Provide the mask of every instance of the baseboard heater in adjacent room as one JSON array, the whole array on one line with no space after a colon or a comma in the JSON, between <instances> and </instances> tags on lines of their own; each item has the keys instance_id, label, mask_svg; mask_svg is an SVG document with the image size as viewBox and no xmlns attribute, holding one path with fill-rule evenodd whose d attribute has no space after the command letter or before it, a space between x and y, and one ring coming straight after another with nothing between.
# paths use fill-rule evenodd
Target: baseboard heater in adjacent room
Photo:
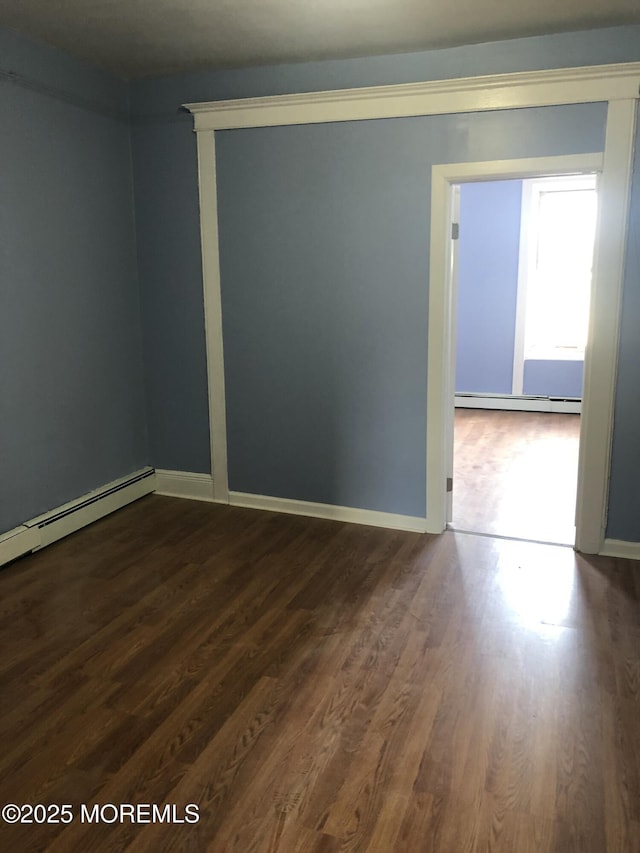
<instances>
[{"instance_id":1,"label":"baseboard heater in adjacent room","mask_svg":"<svg viewBox=\"0 0 640 853\"><path fill-rule=\"evenodd\" d=\"M121 508L155 490L155 469L145 468L130 475L116 480L77 499L30 520L18 527L0 536L0 566L23 555L40 549Z\"/></svg>"},{"instance_id":2,"label":"baseboard heater in adjacent room","mask_svg":"<svg viewBox=\"0 0 640 853\"><path fill-rule=\"evenodd\" d=\"M581 410L581 399L564 397L550 397L521 395L468 393L455 393L455 408L470 408L548 412L580 414Z\"/></svg>"}]
</instances>

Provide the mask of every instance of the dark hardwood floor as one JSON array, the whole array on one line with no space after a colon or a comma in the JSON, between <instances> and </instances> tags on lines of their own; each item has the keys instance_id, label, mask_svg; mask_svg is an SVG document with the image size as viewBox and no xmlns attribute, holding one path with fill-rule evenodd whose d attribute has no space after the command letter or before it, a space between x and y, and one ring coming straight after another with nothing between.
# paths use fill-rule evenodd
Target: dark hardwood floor
<instances>
[{"instance_id":1,"label":"dark hardwood floor","mask_svg":"<svg viewBox=\"0 0 640 853\"><path fill-rule=\"evenodd\" d=\"M580 423L580 417L574 414L470 409L457 408L455 412L454 459L453 525L454 529L571 545L575 542L575 515Z\"/></svg>"},{"instance_id":2,"label":"dark hardwood floor","mask_svg":"<svg viewBox=\"0 0 640 853\"><path fill-rule=\"evenodd\" d=\"M640 563L578 556L568 548L450 533L433 537L150 496L62 541L0 570L0 682L1 712L0 799L3 803L72 804L75 818L69 825L0 825L1 851L202 851L250 853L337 851L597 853L640 851ZM82 804L176 804L179 819L188 803L199 805L198 824L82 823Z\"/></svg>"}]
</instances>

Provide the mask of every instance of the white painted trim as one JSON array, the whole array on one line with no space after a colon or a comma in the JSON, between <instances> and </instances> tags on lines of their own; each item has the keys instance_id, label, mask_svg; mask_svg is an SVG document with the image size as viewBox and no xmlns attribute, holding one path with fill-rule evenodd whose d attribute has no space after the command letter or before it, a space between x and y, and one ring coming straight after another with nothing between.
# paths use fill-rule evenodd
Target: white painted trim
<instances>
[{"instance_id":1,"label":"white painted trim","mask_svg":"<svg viewBox=\"0 0 640 853\"><path fill-rule=\"evenodd\" d=\"M640 560L640 542L627 542L622 539L605 539L600 554L604 557L621 557L626 560Z\"/></svg>"},{"instance_id":2,"label":"white painted trim","mask_svg":"<svg viewBox=\"0 0 640 853\"><path fill-rule=\"evenodd\" d=\"M515 160L446 164L432 166L432 177L429 292L427 439L427 519L429 532L441 532L445 529L447 513L446 475L448 413L454 405L454 387L447 362L454 334L452 308L453 283L450 273L449 248L449 231L451 219L451 188L453 184L469 181L478 181L597 171L603 167L603 155L599 153Z\"/></svg>"},{"instance_id":3,"label":"white painted trim","mask_svg":"<svg viewBox=\"0 0 640 853\"><path fill-rule=\"evenodd\" d=\"M533 185L531 180L523 180L522 185L521 213L516 301L514 351L512 384L512 395L522 395L524 386L524 358L527 285L529 280L532 257L530 238L532 230L532 189Z\"/></svg>"},{"instance_id":4,"label":"white painted trim","mask_svg":"<svg viewBox=\"0 0 640 853\"><path fill-rule=\"evenodd\" d=\"M224 503L228 502L227 441L226 430L226 414L221 289L219 251L215 143L214 133L200 134L197 137L202 265L209 403L211 467L215 476L213 483L215 501Z\"/></svg>"},{"instance_id":5,"label":"white painted trim","mask_svg":"<svg viewBox=\"0 0 640 853\"><path fill-rule=\"evenodd\" d=\"M232 506L276 512L338 521L420 533L426 532L426 522L423 518L355 508L339 506L230 491L229 502Z\"/></svg>"},{"instance_id":6,"label":"white painted trim","mask_svg":"<svg viewBox=\"0 0 640 853\"><path fill-rule=\"evenodd\" d=\"M581 410L581 402L577 400L559 400L538 397L489 395L477 395L455 394L455 408L502 410L537 412L564 413L580 414Z\"/></svg>"},{"instance_id":7,"label":"white painted trim","mask_svg":"<svg viewBox=\"0 0 640 853\"><path fill-rule=\"evenodd\" d=\"M37 531L40 540L38 548L44 547L72 533L154 491L155 487L155 475L153 469L147 467L128 476L117 479L72 501L24 523L26 527Z\"/></svg>"},{"instance_id":8,"label":"white painted trim","mask_svg":"<svg viewBox=\"0 0 640 853\"><path fill-rule=\"evenodd\" d=\"M295 94L188 104L183 105L193 113L196 131L213 131L223 129L288 125L455 113L613 100L637 97L640 78L640 63L619 64L490 75L469 78Z\"/></svg>"},{"instance_id":9,"label":"white painted trim","mask_svg":"<svg viewBox=\"0 0 640 853\"><path fill-rule=\"evenodd\" d=\"M449 262L448 277L452 285L458 281L460 229L461 195L460 185L455 185L450 188L450 198L452 223L458 223L458 235L454 240L452 232L449 233ZM454 438L455 416L454 407L447 409L447 424L445 429L446 441L446 457L447 479L453 483L454 477ZM457 356L457 342L455 329L450 338L450 348L447 361L448 367L448 383L455 389ZM458 286L452 286L450 290L451 316L457 319ZM446 522L451 522L453 518L453 490L447 492Z\"/></svg>"},{"instance_id":10,"label":"white painted trim","mask_svg":"<svg viewBox=\"0 0 640 853\"><path fill-rule=\"evenodd\" d=\"M446 489L452 436L450 429L455 384L449 368L455 341L454 317L452 304L454 288L450 252L449 228L452 217L453 193L441 167L435 167L432 171L428 321L426 474L427 489L426 512L429 533L442 533L446 526L448 514L448 496Z\"/></svg>"},{"instance_id":11,"label":"white painted trim","mask_svg":"<svg viewBox=\"0 0 640 853\"><path fill-rule=\"evenodd\" d=\"M156 469L156 494L211 502L215 501L214 480L210 474L205 474L168 470Z\"/></svg>"},{"instance_id":12,"label":"white painted trim","mask_svg":"<svg viewBox=\"0 0 640 853\"><path fill-rule=\"evenodd\" d=\"M637 102L635 98L609 102L602 174L598 182L598 207L588 341L585 356L576 513L576 549L588 553L599 553L603 545L606 523L618 356L620 315L623 285L635 132Z\"/></svg>"},{"instance_id":13,"label":"white painted trim","mask_svg":"<svg viewBox=\"0 0 640 853\"><path fill-rule=\"evenodd\" d=\"M434 165L431 170L440 178L444 177L449 184L467 182L484 182L504 179L509 180L521 178L525 179L544 176L601 172L604 165L604 155L601 151L582 154L551 156L547 157L514 159L495 161L466 162ZM489 179L484 175L489 174Z\"/></svg>"},{"instance_id":14,"label":"white painted trim","mask_svg":"<svg viewBox=\"0 0 640 853\"><path fill-rule=\"evenodd\" d=\"M0 566L4 565L32 551L40 546L40 537L38 529L31 529L25 526L21 526L11 530L0 536Z\"/></svg>"},{"instance_id":15,"label":"white painted trim","mask_svg":"<svg viewBox=\"0 0 640 853\"><path fill-rule=\"evenodd\" d=\"M633 542L606 538L604 542L603 546L600 552L601 556L605 556L635 560L640 560L640 542Z\"/></svg>"}]
</instances>

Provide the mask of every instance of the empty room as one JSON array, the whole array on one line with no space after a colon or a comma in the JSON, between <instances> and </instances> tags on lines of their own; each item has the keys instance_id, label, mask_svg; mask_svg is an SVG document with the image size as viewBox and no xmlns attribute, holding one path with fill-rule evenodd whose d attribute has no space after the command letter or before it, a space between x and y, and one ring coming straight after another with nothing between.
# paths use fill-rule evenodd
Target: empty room
<instances>
[{"instance_id":1,"label":"empty room","mask_svg":"<svg viewBox=\"0 0 640 853\"><path fill-rule=\"evenodd\" d=\"M640 131L640 11L632 0L568 4L293 4L247 0L236 3L0 3L0 407L0 849L10 851L280 851L627 853L640 850Z\"/></svg>"}]
</instances>

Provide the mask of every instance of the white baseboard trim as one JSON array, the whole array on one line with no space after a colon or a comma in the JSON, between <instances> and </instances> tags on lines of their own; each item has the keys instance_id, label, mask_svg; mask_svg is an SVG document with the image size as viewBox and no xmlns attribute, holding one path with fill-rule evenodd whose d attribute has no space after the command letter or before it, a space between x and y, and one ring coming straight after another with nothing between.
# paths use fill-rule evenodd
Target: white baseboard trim
<instances>
[{"instance_id":1,"label":"white baseboard trim","mask_svg":"<svg viewBox=\"0 0 640 853\"><path fill-rule=\"evenodd\" d=\"M161 469L156 469L156 494L175 497L212 502L214 501L214 487L212 475Z\"/></svg>"},{"instance_id":2,"label":"white baseboard trim","mask_svg":"<svg viewBox=\"0 0 640 853\"><path fill-rule=\"evenodd\" d=\"M581 402L570 400L557 400L548 398L504 395L488 395L455 394L455 408L467 408L507 410L564 413L581 413Z\"/></svg>"},{"instance_id":3,"label":"white baseboard trim","mask_svg":"<svg viewBox=\"0 0 640 853\"><path fill-rule=\"evenodd\" d=\"M0 566L10 562L25 554L29 553L35 549L40 545L40 537L38 529L31 529L25 526L20 526L0 536Z\"/></svg>"},{"instance_id":4,"label":"white baseboard trim","mask_svg":"<svg viewBox=\"0 0 640 853\"><path fill-rule=\"evenodd\" d=\"M329 505L304 501L244 493L231 491L229 495L229 502L232 506L270 511L372 526L422 533L427 532L427 521L423 518L348 507Z\"/></svg>"},{"instance_id":5,"label":"white baseboard trim","mask_svg":"<svg viewBox=\"0 0 640 853\"><path fill-rule=\"evenodd\" d=\"M600 555L623 558L634 560L640 560L640 542L634 542L622 540L610 539L605 539L604 544L600 551Z\"/></svg>"},{"instance_id":6,"label":"white baseboard trim","mask_svg":"<svg viewBox=\"0 0 640 853\"><path fill-rule=\"evenodd\" d=\"M0 536L0 566L28 553L38 550L70 534L144 496L154 491L155 485L155 475L152 468L148 467L113 481L76 499L28 521L22 525Z\"/></svg>"}]
</instances>

